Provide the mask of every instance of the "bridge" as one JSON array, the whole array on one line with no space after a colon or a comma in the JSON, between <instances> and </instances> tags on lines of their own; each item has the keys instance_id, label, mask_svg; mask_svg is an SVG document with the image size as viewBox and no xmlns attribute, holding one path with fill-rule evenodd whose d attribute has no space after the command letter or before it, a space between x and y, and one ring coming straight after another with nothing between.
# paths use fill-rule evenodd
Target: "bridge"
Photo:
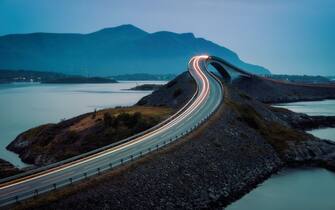
<instances>
[{"instance_id":1,"label":"bridge","mask_svg":"<svg viewBox=\"0 0 335 210\"><path fill-rule=\"evenodd\" d=\"M254 75L244 70L243 70L236 66L221 58L214 56L208 56L208 57L207 61L208 65L212 65L221 75L224 80L227 81L231 81L240 77L251 77Z\"/></svg>"}]
</instances>

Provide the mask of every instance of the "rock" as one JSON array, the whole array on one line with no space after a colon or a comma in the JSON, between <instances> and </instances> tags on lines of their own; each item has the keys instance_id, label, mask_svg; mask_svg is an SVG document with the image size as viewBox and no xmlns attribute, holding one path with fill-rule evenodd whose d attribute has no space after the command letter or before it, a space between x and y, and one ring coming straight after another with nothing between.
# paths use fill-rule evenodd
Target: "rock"
<instances>
[{"instance_id":1,"label":"rock","mask_svg":"<svg viewBox=\"0 0 335 210\"><path fill-rule=\"evenodd\" d=\"M287 164L295 167L304 165L308 166L312 166L323 167L330 170L335 171L335 142L330 141L326 140L322 140L312 137L309 141L297 142L291 142L289 147L285 153L284 158Z\"/></svg>"},{"instance_id":2,"label":"rock","mask_svg":"<svg viewBox=\"0 0 335 210\"><path fill-rule=\"evenodd\" d=\"M308 130L321 128L328 127L335 127L335 116L310 116L306 114L302 113L296 113L284 108L271 107L271 110L276 113L277 116L291 125L291 127L303 130Z\"/></svg>"},{"instance_id":3,"label":"rock","mask_svg":"<svg viewBox=\"0 0 335 210\"><path fill-rule=\"evenodd\" d=\"M20 170L10 163L2 159L0 159L0 178L3 178L17 174L21 171Z\"/></svg>"}]
</instances>

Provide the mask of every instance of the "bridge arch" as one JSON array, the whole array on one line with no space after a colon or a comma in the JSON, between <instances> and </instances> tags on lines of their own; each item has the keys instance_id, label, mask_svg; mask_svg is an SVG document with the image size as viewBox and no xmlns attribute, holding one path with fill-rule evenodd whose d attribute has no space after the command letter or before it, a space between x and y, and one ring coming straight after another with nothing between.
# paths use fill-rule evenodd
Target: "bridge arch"
<instances>
[{"instance_id":1,"label":"bridge arch","mask_svg":"<svg viewBox=\"0 0 335 210\"><path fill-rule=\"evenodd\" d=\"M236 66L218 57L214 56L209 56L207 60L207 65L210 65L214 67L219 73L225 81L230 82L238 78L243 77L251 77L254 75L244 70L243 70Z\"/></svg>"}]
</instances>

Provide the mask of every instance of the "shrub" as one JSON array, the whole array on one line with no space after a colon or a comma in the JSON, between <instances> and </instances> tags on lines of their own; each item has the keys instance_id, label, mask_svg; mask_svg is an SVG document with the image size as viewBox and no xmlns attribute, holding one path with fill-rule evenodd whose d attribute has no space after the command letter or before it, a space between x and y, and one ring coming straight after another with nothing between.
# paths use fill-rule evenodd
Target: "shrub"
<instances>
[{"instance_id":1,"label":"shrub","mask_svg":"<svg viewBox=\"0 0 335 210\"><path fill-rule=\"evenodd\" d=\"M122 124L127 126L128 123L131 117L129 113L128 113L123 112L119 114L116 119L116 124L115 128L116 127L120 124L122 123Z\"/></svg>"},{"instance_id":2,"label":"shrub","mask_svg":"<svg viewBox=\"0 0 335 210\"><path fill-rule=\"evenodd\" d=\"M120 113L122 114L118 115L117 120L120 124L121 123L130 129L135 127L142 118L142 114L140 112L136 112L134 114L124 113Z\"/></svg>"},{"instance_id":3,"label":"shrub","mask_svg":"<svg viewBox=\"0 0 335 210\"><path fill-rule=\"evenodd\" d=\"M69 144L71 144L78 140L80 136L79 135L77 132L73 131L68 131L67 134L66 142L65 140L64 143Z\"/></svg>"},{"instance_id":4,"label":"shrub","mask_svg":"<svg viewBox=\"0 0 335 210\"><path fill-rule=\"evenodd\" d=\"M104 123L105 126L108 127L112 126L114 123L115 119L110 113L106 112L103 117Z\"/></svg>"}]
</instances>

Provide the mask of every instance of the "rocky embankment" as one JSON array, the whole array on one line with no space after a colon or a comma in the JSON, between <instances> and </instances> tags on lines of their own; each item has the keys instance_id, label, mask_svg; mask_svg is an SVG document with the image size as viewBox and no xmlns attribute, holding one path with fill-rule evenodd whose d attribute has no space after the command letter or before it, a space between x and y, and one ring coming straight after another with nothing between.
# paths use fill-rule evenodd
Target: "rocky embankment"
<instances>
[{"instance_id":1,"label":"rocky embankment","mask_svg":"<svg viewBox=\"0 0 335 210\"><path fill-rule=\"evenodd\" d=\"M65 194L51 194L47 199L24 204L24 208L45 209L151 209L182 209L221 208L245 194L271 175L285 166L299 166L304 165L325 167L334 170L335 143L318 139L299 128L302 124L298 114L280 109L273 108L254 99L233 85L225 85L225 96L224 101L217 112L209 121L196 131L176 143L129 166L90 180L73 188L68 188ZM181 84L173 81L157 91L141 100L138 104L174 107L180 107L183 100L173 99L173 90L180 89L184 96L190 97L193 93L187 84L193 82L189 75L186 73L178 77L178 81L185 81ZM292 123L292 119L296 119L296 123Z\"/></svg>"},{"instance_id":2,"label":"rocky embankment","mask_svg":"<svg viewBox=\"0 0 335 210\"><path fill-rule=\"evenodd\" d=\"M296 113L289 110L283 108L271 107L270 108L271 110L276 113L276 115L282 119L283 120L287 122L294 128L302 130L307 130L323 128L331 127L335 127L335 116L310 116L306 114L302 113Z\"/></svg>"},{"instance_id":3,"label":"rocky embankment","mask_svg":"<svg viewBox=\"0 0 335 210\"><path fill-rule=\"evenodd\" d=\"M248 94L250 96L256 99L265 103L283 103L299 101L308 101L328 99L335 99L335 85L317 85L297 84L281 82L276 81L268 79L263 79L258 77L248 78L244 77L234 81L233 86L234 86Z\"/></svg>"},{"instance_id":4,"label":"rocky embankment","mask_svg":"<svg viewBox=\"0 0 335 210\"><path fill-rule=\"evenodd\" d=\"M0 159L0 179L3 178L17 174L20 172L18 168L15 167L15 166L8 162L2 159Z\"/></svg>"}]
</instances>

